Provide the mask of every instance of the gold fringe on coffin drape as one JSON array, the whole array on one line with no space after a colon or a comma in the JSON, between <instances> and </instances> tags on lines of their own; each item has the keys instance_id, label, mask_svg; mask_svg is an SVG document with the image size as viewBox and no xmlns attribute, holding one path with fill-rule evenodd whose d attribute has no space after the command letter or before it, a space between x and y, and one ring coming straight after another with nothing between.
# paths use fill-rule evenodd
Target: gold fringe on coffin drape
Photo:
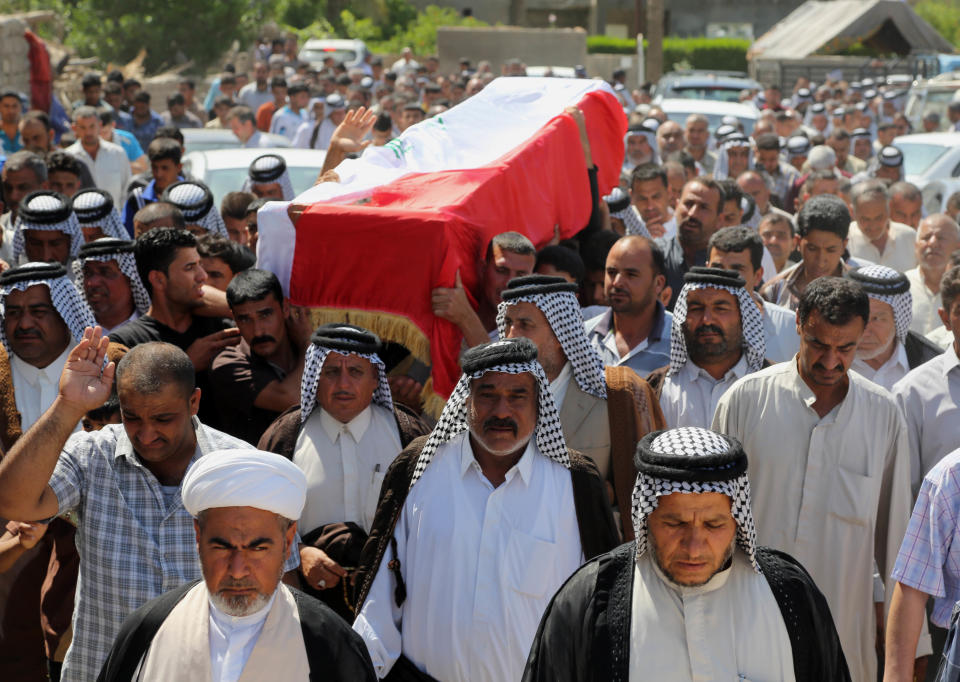
<instances>
[{"instance_id":1,"label":"gold fringe on coffin drape","mask_svg":"<svg viewBox=\"0 0 960 682\"><path fill-rule=\"evenodd\" d=\"M395 314L383 312L334 308L310 308L310 315L314 328L327 323L344 323L359 326L374 332L384 340L399 344L407 348L414 357L425 364L431 367L430 348L430 341L417 326L405 317ZM446 401L433 390L432 377L426 383L421 393L424 412L435 419L439 418Z\"/></svg>"}]
</instances>

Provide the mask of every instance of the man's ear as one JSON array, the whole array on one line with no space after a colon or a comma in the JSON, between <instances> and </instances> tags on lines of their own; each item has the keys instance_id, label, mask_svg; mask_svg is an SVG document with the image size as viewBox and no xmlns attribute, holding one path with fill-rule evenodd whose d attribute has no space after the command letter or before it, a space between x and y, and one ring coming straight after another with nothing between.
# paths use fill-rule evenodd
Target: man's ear
<instances>
[{"instance_id":1,"label":"man's ear","mask_svg":"<svg viewBox=\"0 0 960 682\"><path fill-rule=\"evenodd\" d=\"M152 288L153 292L164 290L167 280L167 278L161 270L152 270L148 272L148 280Z\"/></svg>"},{"instance_id":2,"label":"man's ear","mask_svg":"<svg viewBox=\"0 0 960 682\"><path fill-rule=\"evenodd\" d=\"M951 327L950 321L950 317L948 311L943 308L938 308L938 314L945 327L949 331L953 331Z\"/></svg>"},{"instance_id":3,"label":"man's ear","mask_svg":"<svg viewBox=\"0 0 960 682\"><path fill-rule=\"evenodd\" d=\"M198 387L193 390L193 392L188 400L189 407L191 416L196 416L198 412L200 401L201 389Z\"/></svg>"}]
</instances>

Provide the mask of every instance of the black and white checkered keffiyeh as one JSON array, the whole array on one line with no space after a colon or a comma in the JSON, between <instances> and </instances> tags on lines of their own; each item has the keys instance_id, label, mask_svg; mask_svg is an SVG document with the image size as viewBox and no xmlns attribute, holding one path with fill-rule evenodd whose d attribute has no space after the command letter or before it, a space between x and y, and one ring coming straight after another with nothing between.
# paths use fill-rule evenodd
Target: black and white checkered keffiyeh
<instances>
[{"instance_id":1,"label":"black and white checkered keffiyeh","mask_svg":"<svg viewBox=\"0 0 960 682\"><path fill-rule=\"evenodd\" d=\"M470 394L472 381L489 372L516 374L529 373L535 377L539 385L538 398L538 418L535 430L536 445L542 454L569 469L571 464L557 409L548 387L548 382L540 364L535 359L528 362L512 362L487 368L468 374L462 375L445 406L441 416L421 451L411 482L411 488L428 467L438 448L469 429L467 417L467 399ZM490 348L496 344L507 344L516 340L505 340L486 345Z\"/></svg>"},{"instance_id":2,"label":"black and white checkered keffiyeh","mask_svg":"<svg viewBox=\"0 0 960 682\"><path fill-rule=\"evenodd\" d=\"M736 287L713 283L697 282L686 282L679 295L674 309L671 332L670 361L668 376L676 374L689 359L683 327L687 317L687 296L690 291L705 288L713 288L728 291L737 298L739 305L742 331L748 368L751 373L762 368L766 351L763 315L745 287Z\"/></svg>"},{"instance_id":3,"label":"black and white checkered keffiyeh","mask_svg":"<svg viewBox=\"0 0 960 682\"><path fill-rule=\"evenodd\" d=\"M130 236L123 224L110 194L102 190L94 189L87 189L79 192L74 196L71 203L81 228L85 227L96 226L100 227L105 237L128 240Z\"/></svg>"},{"instance_id":4,"label":"black and white checkered keffiyeh","mask_svg":"<svg viewBox=\"0 0 960 682\"><path fill-rule=\"evenodd\" d=\"M194 181L181 181L169 186L164 192L162 200L173 204L179 208L183 214L186 225L197 225L209 233L218 234L224 237L228 237L226 226L214 203L213 197L208 187L202 183Z\"/></svg>"},{"instance_id":5,"label":"black and white checkered keffiyeh","mask_svg":"<svg viewBox=\"0 0 960 682\"><path fill-rule=\"evenodd\" d=\"M135 307L140 316L146 314L151 304L151 299L138 274L135 258L132 252L118 252L111 253L100 253L86 255L73 261L72 265L77 282L82 282L83 274L83 265L91 260L105 262L115 261L121 271L127 278L129 282ZM95 240L93 245L101 240Z\"/></svg>"},{"instance_id":6,"label":"black and white checkered keffiyeh","mask_svg":"<svg viewBox=\"0 0 960 682\"><path fill-rule=\"evenodd\" d=\"M27 196L24 200L23 206L29 211L20 210L14 226L13 245L13 258L16 262L25 251L25 243L23 230L58 230L71 237L70 258L75 258L84 241L79 222L74 212L69 209L64 196L51 192L38 192ZM56 222L38 222L30 219L29 215L34 213L41 214L48 212L62 211L65 213L70 210L64 219Z\"/></svg>"},{"instance_id":7,"label":"black and white checkered keffiyeh","mask_svg":"<svg viewBox=\"0 0 960 682\"><path fill-rule=\"evenodd\" d=\"M575 295L569 292L553 292L521 296L500 302L496 320L499 338L504 340L506 333L505 315L508 306L520 301L532 303L544 314L572 367L573 373L579 387L585 392L598 398L606 399L607 395L603 362L596 350L589 341L584 331L584 322L581 309Z\"/></svg>"},{"instance_id":8,"label":"black and white checkered keffiyeh","mask_svg":"<svg viewBox=\"0 0 960 682\"><path fill-rule=\"evenodd\" d=\"M252 192L254 185L265 185L277 183L281 186L284 201L291 201L295 196L288 170L283 158L275 154L265 154L255 159L251 164L242 189L246 192Z\"/></svg>"},{"instance_id":9,"label":"black and white checkered keffiyeh","mask_svg":"<svg viewBox=\"0 0 960 682\"><path fill-rule=\"evenodd\" d=\"M648 517L658 507L659 497L677 493L701 493L714 492L726 495L731 499L731 513L737 525L736 544L747 556L756 572L761 573L756 558L756 531L752 513L750 487L746 469L746 457L739 442L735 439L700 427L683 427L647 434L638 445L638 474L632 497L632 520L635 533L636 553L638 559L648 549Z\"/></svg>"},{"instance_id":10,"label":"black and white checkered keffiyeh","mask_svg":"<svg viewBox=\"0 0 960 682\"><path fill-rule=\"evenodd\" d=\"M725 137L718 147L717 161L715 167L713 176L717 180L725 179L729 177L729 157L728 153L730 149L748 147L748 156L747 169L754 168L754 161L753 148L749 139L742 134L735 133Z\"/></svg>"},{"instance_id":11,"label":"black and white checkered keffiyeh","mask_svg":"<svg viewBox=\"0 0 960 682\"><path fill-rule=\"evenodd\" d=\"M385 365L377 354L371 354L348 352L339 349L335 350L311 343L306 351L301 386L301 422L305 422L316 405L316 395L321 371L328 355L332 352L348 355L353 355L370 361L378 368L378 385L373 395L372 401L388 410L392 413L394 409L392 397L386 375Z\"/></svg>"},{"instance_id":12,"label":"black and white checkered keffiyeh","mask_svg":"<svg viewBox=\"0 0 960 682\"><path fill-rule=\"evenodd\" d=\"M909 279L901 273L886 266L871 264L849 272L848 277L860 284L870 298L889 304L893 310L897 338L901 344L905 342L912 320L912 297Z\"/></svg>"},{"instance_id":13,"label":"black and white checkered keffiyeh","mask_svg":"<svg viewBox=\"0 0 960 682\"><path fill-rule=\"evenodd\" d=\"M79 343L82 339L85 328L97 326L94 315L77 288L64 273L62 276L48 279L27 279L6 284L0 287L0 318L6 313L6 299L12 291L24 291L33 286L41 285L48 287L53 305L69 329L75 343ZM9 355L13 352L3 329L3 325L0 325L0 339ZM25 269L42 265L38 263L27 263L20 267Z\"/></svg>"},{"instance_id":14,"label":"black and white checkered keffiyeh","mask_svg":"<svg viewBox=\"0 0 960 682\"><path fill-rule=\"evenodd\" d=\"M611 217L618 218L624 223L625 235L637 235L652 238L639 212L632 203L628 194L616 186L609 195L603 197L609 208Z\"/></svg>"}]
</instances>

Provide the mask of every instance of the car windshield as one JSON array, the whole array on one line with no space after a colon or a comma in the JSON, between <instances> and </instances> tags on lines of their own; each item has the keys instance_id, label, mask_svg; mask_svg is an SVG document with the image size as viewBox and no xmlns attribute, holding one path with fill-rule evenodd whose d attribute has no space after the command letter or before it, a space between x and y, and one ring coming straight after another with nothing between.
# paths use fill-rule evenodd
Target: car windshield
<instances>
[{"instance_id":1,"label":"car windshield","mask_svg":"<svg viewBox=\"0 0 960 682\"><path fill-rule=\"evenodd\" d=\"M209 187L214 197L215 205L219 206L222 199L227 193L242 187L247 177L248 167L241 168L228 168L208 170L203 180ZM288 166L288 171L295 194L300 194L314 184L319 173L320 167L294 166Z\"/></svg>"},{"instance_id":2,"label":"car windshield","mask_svg":"<svg viewBox=\"0 0 960 682\"><path fill-rule=\"evenodd\" d=\"M721 101L728 102L739 102L739 96L742 89L738 88L732 88L728 86L680 86L670 89L670 97L685 99L692 99Z\"/></svg>"},{"instance_id":3,"label":"car windshield","mask_svg":"<svg viewBox=\"0 0 960 682\"><path fill-rule=\"evenodd\" d=\"M693 113L705 116L708 120L708 125L711 135L722 123L722 119L727 115L721 114L715 114L696 111L668 111L666 113L668 118L684 126L688 117ZM749 118L737 117L743 127L745 135L748 135L752 133L755 124L755 120Z\"/></svg>"},{"instance_id":4,"label":"car windshield","mask_svg":"<svg viewBox=\"0 0 960 682\"><path fill-rule=\"evenodd\" d=\"M229 149L242 147L239 139L231 135L230 137L216 138L206 137L199 139L185 140L186 152L199 152L223 149Z\"/></svg>"},{"instance_id":5,"label":"car windshield","mask_svg":"<svg viewBox=\"0 0 960 682\"><path fill-rule=\"evenodd\" d=\"M351 49L340 49L332 48L312 49L304 49L300 54L300 60L315 63L321 62L328 57L333 57L334 62L343 62L349 64L357 61L357 52Z\"/></svg>"},{"instance_id":6,"label":"car windshield","mask_svg":"<svg viewBox=\"0 0 960 682\"><path fill-rule=\"evenodd\" d=\"M948 148L941 145L925 143L900 141L894 141L895 146L902 151L904 158L904 170L907 175L921 175L932 166L934 162L944 154Z\"/></svg>"}]
</instances>

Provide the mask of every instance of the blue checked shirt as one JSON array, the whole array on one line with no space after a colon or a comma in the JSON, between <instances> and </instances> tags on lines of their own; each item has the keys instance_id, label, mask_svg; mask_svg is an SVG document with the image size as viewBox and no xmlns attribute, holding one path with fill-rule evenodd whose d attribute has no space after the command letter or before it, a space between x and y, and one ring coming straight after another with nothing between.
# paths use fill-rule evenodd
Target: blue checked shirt
<instances>
[{"instance_id":1,"label":"blue checked shirt","mask_svg":"<svg viewBox=\"0 0 960 682\"><path fill-rule=\"evenodd\" d=\"M934 597L934 606L931 620L935 625L948 628L954 604L960 599L960 490L960 448L946 456L924 477L914 509L891 576L894 580Z\"/></svg>"},{"instance_id":2,"label":"blue checked shirt","mask_svg":"<svg viewBox=\"0 0 960 682\"><path fill-rule=\"evenodd\" d=\"M108 425L99 432L77 432L67 441L49 483L59 501L59 515L72 510L78 518L77 543L80 556L80 574L73 619L73 639L64 662L62 677L63 682L88 682L95 680L124 619L145 602L187 582L202 578L192 518L183 507L179 489L167 506L160 483L137 458L122 425ZM250 448L249 444L201 424L193 418L198 444L191 464L204 455L220 449ZM295 568L299 563L298 553L293 551L285 569Z\"/></svg>"}]
</instances>

